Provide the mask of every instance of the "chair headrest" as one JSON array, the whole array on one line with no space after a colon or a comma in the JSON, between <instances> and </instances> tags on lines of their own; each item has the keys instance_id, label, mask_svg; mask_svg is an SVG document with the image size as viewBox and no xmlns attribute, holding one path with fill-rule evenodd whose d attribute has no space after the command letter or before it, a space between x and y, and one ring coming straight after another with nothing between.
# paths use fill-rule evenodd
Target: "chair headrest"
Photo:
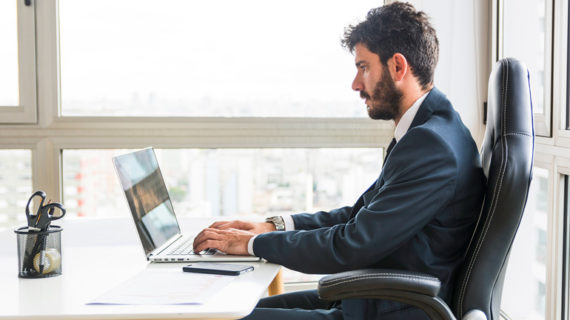
<instances>
[{"instance_id":1,"label":"chair headrest","mask_svg":"<svg viewBox=\"0 0 570 320\"><path fill-rule=\"evenodd\" d=\"M484 171L486 176L488 174L489 164L489 154L494 148L501 138L512 135L522 135L534 137L533 118L533 113L527 110L532 110L531 103L532 103L528 68L521 62L512 58L505 58L497 62L489 78L487 119L486 132L481 151Z\"/></svg>"}]
</instances>

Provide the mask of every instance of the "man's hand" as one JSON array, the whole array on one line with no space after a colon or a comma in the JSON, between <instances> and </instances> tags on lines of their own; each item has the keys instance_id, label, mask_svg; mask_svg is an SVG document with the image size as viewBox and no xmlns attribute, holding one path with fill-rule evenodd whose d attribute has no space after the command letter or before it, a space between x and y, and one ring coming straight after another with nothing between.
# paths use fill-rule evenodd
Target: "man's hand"
<instances>
[{"instance_id":1,"label":"man's hand","mask_svg":"<svg viewBox=\"0 0 570 320\"><path fill-rule=\"evenodd\" d=\"M259 234L267 232L276 231L274 224L266 222L251 222L236 220L232 221L218 221L209 226L209 228L224 230L231 229L237 229L241 230L248 231L254 234Z\"/></svg>"},{"instance_id":2,"label":"man's hand","mask_svg":"<svg viewBox=\"0 0 570 320\"><path fill-rule=\"evenodd\" d=\"M235 229L224 229L206 228L199 233L193 242L194 252L200 252L209 248L217 249L228 254L245 255L249 255L247 248L250 238L254 236L254 233L247 231Z\"/></svg>"}]
</instances>

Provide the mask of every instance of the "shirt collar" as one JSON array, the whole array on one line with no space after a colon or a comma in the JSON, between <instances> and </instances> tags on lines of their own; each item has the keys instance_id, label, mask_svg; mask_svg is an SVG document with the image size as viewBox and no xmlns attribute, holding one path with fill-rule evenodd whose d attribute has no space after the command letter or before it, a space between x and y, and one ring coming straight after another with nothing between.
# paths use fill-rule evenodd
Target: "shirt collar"
<instances>
[{"instance_id":1,"label":"shirt collar","mask_svg":"<svg viewBox=\"0 0 570 320\"><path fill-rule=\"evenodd\" d=\"M420 106L425 99L429 92L428 91L414 102L414 103L404 114L401 118L397 125L395 129L394 136L397 142L405 135L409 128Z\"/></svg>"}]
</instances>

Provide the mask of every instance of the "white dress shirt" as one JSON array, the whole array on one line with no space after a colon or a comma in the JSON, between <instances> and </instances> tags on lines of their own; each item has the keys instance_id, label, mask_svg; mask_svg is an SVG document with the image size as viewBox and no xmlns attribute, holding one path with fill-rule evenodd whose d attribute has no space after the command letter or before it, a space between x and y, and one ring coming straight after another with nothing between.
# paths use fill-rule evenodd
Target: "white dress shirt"
<instances>
[{"instance_id":1,"label":"white dress shirt","mask_svg":"<svg viewBox=\"0 0 570 320\"><path fill-rule=\"evenodd\" d=\"M395 128L394 137L397 142L403 137L408 130L415 117L420 106L422 104L429 92L428 91L414 102L414 103L403 115L398 123Z\"/></svg>"}]
</instances>

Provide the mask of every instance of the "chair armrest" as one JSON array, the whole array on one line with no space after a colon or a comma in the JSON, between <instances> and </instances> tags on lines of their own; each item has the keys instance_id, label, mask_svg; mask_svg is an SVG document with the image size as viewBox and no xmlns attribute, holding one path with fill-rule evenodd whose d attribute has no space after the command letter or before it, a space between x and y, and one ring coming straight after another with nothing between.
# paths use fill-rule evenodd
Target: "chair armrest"
<instances>
[{"instance_id":1,"label":"chair armrest","mask_svg":"<svg viewBox=\"0 0 570 320\"><path fill-rule=\"evenodd\" d=\"M377 291L390 290L407 291L430 296L436 296L439 291L441 283L439 279L435 277L423 274L411 272L377 269L364 269L352 271L344 272L323 277L319 282L319 294L323 299L330 300L339 300L345 298L350 298L354 294L372 294Z\"/></svg>"},{"instance_id":2,"label":"chair armrest","mask_svg":"<svg viewBox=\"0 0 570 320\"><path fill-rule=\"evenodd\" d=\"M455 319L454 315L444 301L440 299L437 295L440 289L441 283L438 278L428 275L414 272L378 269L363 269L352 271L344 272L323 277L319 282L318 287L318 292L321 299L328 300L338 300L354 298L369 299L380 299L396 301L415 306L423 310L432 319Z\"/></svg>"}]
</instances>

